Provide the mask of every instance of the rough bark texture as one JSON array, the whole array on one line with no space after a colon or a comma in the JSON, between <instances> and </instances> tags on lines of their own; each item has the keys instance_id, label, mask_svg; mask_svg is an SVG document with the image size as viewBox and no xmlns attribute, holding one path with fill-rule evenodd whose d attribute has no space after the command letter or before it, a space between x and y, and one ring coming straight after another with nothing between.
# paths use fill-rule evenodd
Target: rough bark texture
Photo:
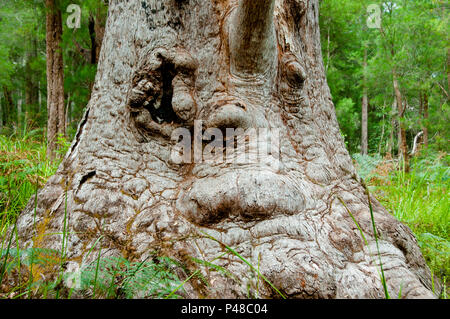
<instances>
[{"instance_id":1,"label":"rough bark texture","mask_svg":"<svg viewBox=\"0 0 450 319\"><path fill-rule=\"evenodd\" d=\"M234 276L229 277L194 264L190 257L211 261L227 251L221 243L230 246L250 262L285 295L294 298L384 298L367 197L341 137L323 68L318 23L318 1L275 0L273 14L262 14L263 19L271 18L265 32L273 35L274 45L262 41L262 48L251 44L256 50L275 54L268 60L265 54L255 58L257 64L252 75L250 63L240 64L239 56L230 52L230 47L241 47L229 33L239 27L230 24L240 20L238 1L217 0L163 1L112 0L93 93L73 144L56 174L38 194L35 228L33 223L34 203L32 199L17 222L22 245L60 249L64 224L65 199L67 194L67 250L70 263L87 264L96 258L89 250L100 236L103 256L121 255L133 260L142 260L155 251L178 260L190 271L200 270L211 284L207 286L193 279L185 285L187 296L216 298L260 296L270 298L280 297L240 259L229 253L214 262L228 269ZM203 163L178 165L169 160L172 143L168 137L173 129L180 126L191 127L194 119L218 125L280 128L280 159L267 155L255 164L223 163ZM380 252L391 296L397 296L400 289L403 297L435 297L431 290L431 276L412 232L389 213L373 198L375 220L380 237ZM359 224L369 244L365 245L356 225L338 197L342 199ZM270 7L271 1L260 1L262 6ZM245 70L244 78L232 70ZM254 27L267 22L257 20ZM266 69L259 69L261 60ZM240 1L242 7L249 1Z\"/></svg>"},{"instance_id":2,"label":"rough bark texture","mask_svg":"<svg viewBox=\"0 0 450 319\"><path fill-rule=\"evenodd\" d=\"M66 135L65 134L64 90L63 69L63 60L61 48L62 24L62 20L61 11L57 8L55 0L46 0L46 48L47 70L47 112L48 116L47 127L47 156L54 159L58 134Z\"/></svg>"}]
</instances>

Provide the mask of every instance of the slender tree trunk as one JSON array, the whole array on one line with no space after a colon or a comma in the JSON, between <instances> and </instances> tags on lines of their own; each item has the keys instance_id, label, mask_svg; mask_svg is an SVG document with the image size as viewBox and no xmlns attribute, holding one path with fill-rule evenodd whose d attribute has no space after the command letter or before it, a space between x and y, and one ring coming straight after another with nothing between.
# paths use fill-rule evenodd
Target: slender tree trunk
<instances>
[{"instance_id":1,"label":"slender tree trunk","mask_svg":"<svg viewBox=\"0 0 450 319\"><path fill-rule=\"evenodd\" d=\"M392 72L393 76L393 84L396 101L397 107L398 118L399 128L398 135L399 159L404 163L404 169L407 173L409 170L409 157L406 136L406 131L405 124L403 120L406 107L403 103L402 96L399 86L396 72L395 67Z\"/></svg>"},{"instance_id":2,"label":"slender tree trunk","mask_svg":"<svg viewBox=\"0 0 450 319\"><path fill-rule=\"evenodd\" d=\"M61 45L62 27L62 16L55 0L46 0L46 7L47 11L46 18L46 37L47 73L47 112L48 116L47 131L47 155L51 160L55 157L57 145L57 138L58 134L65 135L64 89L63 70L63 62Z\"/></svg>"},{"instance_id":3,"label":"slender tree trunk","mask_svg":"<svg viewBox=\"0 0 450 319\"><path fill-rule=\"evenodd\" d=\"M419 116L422 116L423 118L423 91L420 90L419 93Z\"/></svg>"},{"instance_id":4,"label":"slender tree trunk","mask_svg":"<svg viewBox=\"0 0 450 319\"><path fill-rule=\"evenodd\" d=\"M326 73L327 72L329 68L331 56L330 51L330 25L327 29L327 61L325 69Z\"/></svg>"},{"instance_id":5,"label":"slender tree trunk","mask_svg":"<svg viewBox=\"0 0 450 319\"><path fill-rule=\"evenodd\" d=\"M3 107L4 101L3 103L4 99L3 94L0 94L0 126L3 127L5 125L4 120L4 105Z\"/></svg>"},{"instance_id":6,"label":"slender tree trunk","mask_svg":"<svg viewBox=\"0 0 450 319\"><path fill-rule=\"evenodd\" d=\"M366 82L367 62L367 47L364 47L363 75L363 88L362 105L362 109L361 132L361 151L362 155L368 155L368 103L367 86Z\"/></svg>"},{"instance_id":7,"label":"slender tree trunk","mask_svg":"<svg viewBox=\"0 0 450 319\"><path fill-rule=\"evenodd\" d=\"M37 55L37 40L34 38L30 39L31 47L27 52L26 56L25 77L25 103L26 109L35 113L37 112L38 97L39 93L38 81L36 81L36 77L31 67L31 64L35 59Z\"/></svg>"},{"instance_id":8,"label":"slender tree trunk","mask_svg":"<svg viewBox=\"0 0 450 319\"><path fill-rule=\"evenodd\" d=\"M19 91L17 95L18 95L17 106L17 116L16 121L17 119L17 126L19 130L23 124L21 123L23 110L22 105L23 104L22 91Z\"/></svg>"},{"instance_id":9,"label":"slender tree trunk","mask_svg":"<svg viewBox=\"0 0 450 319\"><path fill-rule=\"evenodd\" d=\"M428 116L429 103L428 96L427 92L424 92L423 97L423 123L422 127L423 133L423 139L424 147L427 148L428 148L429 139L428 124L428 120L429 114Z\"/></svg>"},{"instance_id":10,"label":"slender tree trunk","mask_svg":"<svg viewBox=\"0 0 450 319\"><path fill-rule=\"evenodd\" d=\"M69 120L70 112L70 106L72 102L71 99L71 95L69 92L67 99L67 104L65 110L66 110L65 117L65 122L66 128L65 126L66 133L68 128L68 127L70 123L70 118Z\"/></svg>"},{"instance_id":11,"label":"slender tree trunk","mask_svg":"<svg viewBox=\"0 0 450 319\"><path fill-rule=\"evenodd\" d=\"M56 173L19 217L17 227L21 246L65 250L68 270L94 263L101 248L102 258L121 256L130 260L146 261L159 256L167 256L178 261L177 274L183 282L184 296L194 298L280 298L279 293L289 298L384 298L384 292L379 275L378 257L383 262L389 294L405 298L434 297L431 275L411 230L388 213L375 198L371 199L374 219L382 238L376 244L366 190L357 174L340 132L325 75L320 43L318 1L240 0L236 1L110 0L108 20L93 93L72 145ZM210 145L205 145L210 132L228 152L211 158ZM259 133L256 140L253 133L228 136L234 143L223 144L223 133L234 129ZM227 270L226 273L211 271L210 263ZM356 220L367 243L355 229ZM252 274L248 264L259 270ZM203 281L191 277L196 272ZM230 254L229 247L240 255ZM60 235L65 230L64 244Z\"/></svg>"},{"instance_id":12,"label":"slender tree trunk","mask_svg":"<svg viewBox=\"0 0 450 319\"><path fill-rule=\"evenodd\" d=\"M5 126L11 124L14 120L14 114L15 114L14 110L14 106L12 96L12 94L8 87L7 88L4 84L3 87L3 94L5 103L4 104L4 124Z\"/></svg>"},{"instance_id":13,"label":"slender tree trunk","mask_svg":"<svg viewBox=\"0 0 450 319\"><path fill-rule=\"evenodd\" d=\"M382 125L382 131L379 144L378 151L379 154L382 154L382 146L384 141L385 129L386 124L385 119L385 113L386 105L386 101L384 101L382 113L383 114ZM387 143L389 143L388 141Z\"/></svg>"},{"instance_id":14,"label":"slender tree trunk","mask_svg":"<svg viewBox=\"0 0 450 319\"><path fill-rule=\"evenodd\" d=\"M396 120L397 106L396 100L394 99L391 110L390 115L390 131L388 149L388 153L392 155L393 158L394 156L395 134L396 132L397 124Z\"/></svg>"},{"instance_id":15,"label":"slender tree trunk","mask_svg":"<svg viewBox=\"0 0 450 319\"><path fill-rule=\"evenodd\" d=\"M105 18L101 11L101 7L100 6L96 9L95 13L91 13L89 17L89 22L88 26L90 38L91 45L89 62L93 65L98 65L99 57L104 35L105 27ZM89 85L89 99L93 88L94 82L90 82ZM80 50L81 54L83 52Z\"/></svg>"},{"instance_id":16,"label":"slender tree trunk","mask_svg":"<svg viewBox=\"0 0 450 319\"><path fill-rule=\"evenodd\" d=\"M447 66L447 90L450 91L450 48L447 48L447 64L446 62Z\"/></svg>"},{"instance_id":17,"label":"slender tree trunk","mask_svg":"<svg viewBox=\"0 0 450 319\"><path fill-rule=\"evenodd\" d=\"M89 22L88 26L89 30L91 45L91 64L97 65L99 59L100 51L104 35L105 27L104 15L102 14L100 6L98 7L95 12L89 16Z\"/></svg>"},{"instance_id":18,"label":"slender tree trunk","mask_svg":"<svg viewBox=\"0 0 450 319\"><path fill-rule=\"evenodd\" d=\"M41 87L41 83L42 82L38 81L38 107L37 112L40 114L42 110L42 96Z\"/></svg>"},{"instance_id":19,"label":"slender tree trunk","mask_svg":"<svg viewBox=\"0 0 450 319\"><path fill-rule=\"evenodd\" d=\"M91 14L89 17L89 21L88 25L90 38L91 45L90 58L90 63L96 66L98 57L97 52L97 44L95 30L95 20L93 15Z\"/></svg>"}]
</instances>

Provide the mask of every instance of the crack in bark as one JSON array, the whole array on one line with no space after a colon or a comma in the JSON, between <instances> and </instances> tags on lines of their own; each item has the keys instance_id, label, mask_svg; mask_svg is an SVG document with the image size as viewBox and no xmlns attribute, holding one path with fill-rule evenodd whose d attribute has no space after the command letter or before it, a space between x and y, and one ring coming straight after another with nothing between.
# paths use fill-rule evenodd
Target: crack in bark
<instances>
[{"instance_id":1,"label":"crack in bark","mask_svg":"<svg viewBox=\"0 0 450 319\"><path fill-rule=\"evenodd\" d=\"M90 172L82 177L79 184L78 188L81 188L82 185L90 179L97 175L96 171L91 171L93 172Z\"/></svg>"}]
</instances>

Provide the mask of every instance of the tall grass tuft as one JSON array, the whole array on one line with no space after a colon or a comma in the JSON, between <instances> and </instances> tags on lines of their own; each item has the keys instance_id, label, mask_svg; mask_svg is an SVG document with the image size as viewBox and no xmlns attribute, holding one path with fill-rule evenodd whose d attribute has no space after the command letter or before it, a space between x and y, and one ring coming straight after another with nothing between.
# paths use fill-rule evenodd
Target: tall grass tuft
<instances>
[{"instance_id":1,"label":"tall grass tuft","mask_svg":"<svg viewBox=\"0 0 450 319\"><path fill-rule=\"evenodd\" d=\"M23 136L14 135L10 136L0 135L0 236L2 237L7 228L13 224L18 214L22 211L33 194L35 194L37 188L43 187L49 177L54 174L59 164L59 161L52 162L46 159L46 146L42 139L42 129L29 132Z\"/></svg>"}]
</instances>

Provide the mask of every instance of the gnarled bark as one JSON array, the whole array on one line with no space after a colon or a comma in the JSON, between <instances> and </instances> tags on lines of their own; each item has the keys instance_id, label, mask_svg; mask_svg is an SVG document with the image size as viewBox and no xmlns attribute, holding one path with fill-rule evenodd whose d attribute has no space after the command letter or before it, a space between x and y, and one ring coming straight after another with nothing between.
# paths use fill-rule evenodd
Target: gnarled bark
<instances>
[{"instance_id":1,"label":"gnarled bark","mask_svg":"<svg viewBox=\"0 0 450 319\"><path fill-rule=\"evenodd\" d=\"M275 1L273 13L259 12L250 24L262 30L261 48L252 42L248 45L255 52L245 52L245 41L251 41L252 35L244 28L242 37L236 41L240 12L252 3L244 0L138 1L112 0L93 94L75 139L58 171L38 194L34 227L34 200L21 215L18 224L21 245L61 249L62 235L55 234L67 226L66 249L71 263L88 264L97 254L87 252L101 235L104 256L122 255L130 259L142 260L155 250L182 262L191 272L200 269L211 286L192 279L184 286L189 297L279 297L277 293L239 258L227 252L223 244L230 246L252 264L284 295L297 298L384 298L367 197L341 137L323 67L318 24L318 1L286 0ZM222 162L218 161L177 164L170 158L174 142L170 138L176 128L194 128L196 120L202 120L206 127L233 128L240 127L279 129L281 155L277 157L270 153L261 155L256 163ZM389 291L395 297L401 289L403 297L433 297L431 276L411 231L388 213L377 201L373 200L374 216L380 238L380 252ZM234 275L229 277L192 263L191 257L214 262ZM366 246L347 209L351 211L368 242ZM272 1L256 1L270 11ZM230 70L230 63L234 63L244 74ZM227 160L237 158L243 154L238 149ZM276 53L266 55L268 47ZM268 138L258 142L267 145Z\"/></svg>"},{"instance_id":2,"label":"gnarled bark","mask_svg":"<svg viewBox=\"0 0 450 319\"><path fill-rule=\"evenodd\" d=\"M274 13L275 0L243 0L238 2L237 7L231 12L231 16L228 24L229 32L230 58L231 70L241 76L253 76L259 73L263 73L270 68L274 61L274 57L276 53L275 32L273 17Z\"/></svg>"}]
</instances>

